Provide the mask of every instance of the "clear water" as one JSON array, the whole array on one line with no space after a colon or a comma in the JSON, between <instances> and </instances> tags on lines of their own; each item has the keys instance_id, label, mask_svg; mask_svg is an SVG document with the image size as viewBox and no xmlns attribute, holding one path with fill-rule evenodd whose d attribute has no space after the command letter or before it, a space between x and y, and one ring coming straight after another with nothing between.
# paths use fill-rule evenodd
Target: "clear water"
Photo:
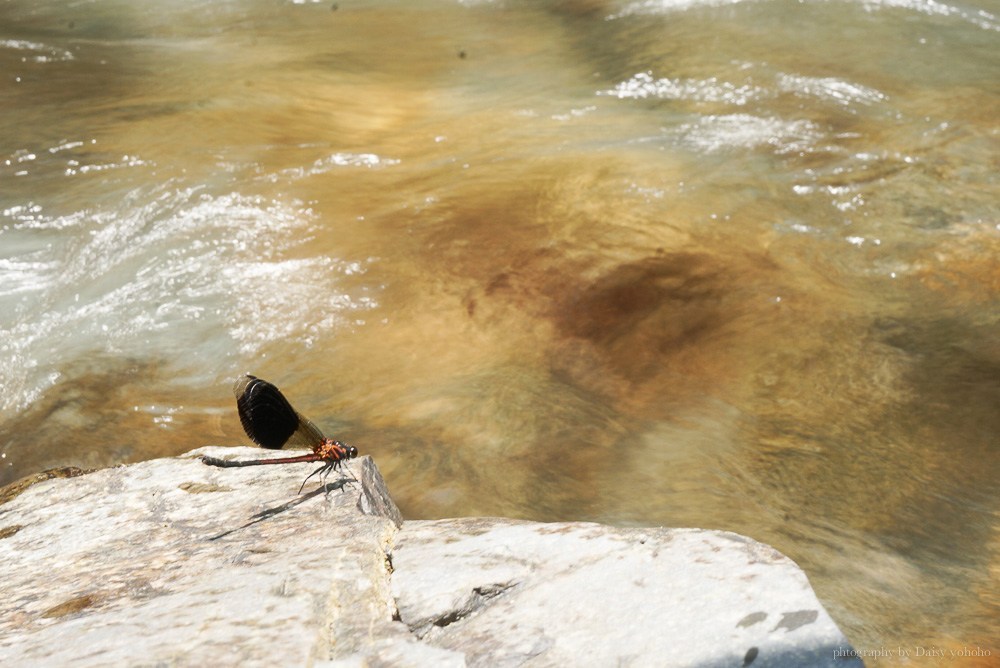
<instances>
[{"instance_id":1,"label":"clear water","mask_svg":"<svg viewBox=\"0 0 1000 668\"><path fill-rule=\"evenodd\" d=\"M986 649L992 656L938 661L986 666L1000 654L1000 187L1000 4L981 0L956 5L930 0L730 0L507 2L54 1L8 0L0 12L0 483L55 465L97 466L176 454L204 444L244 443L229 387L244 370L269 379L322 428L374 456L407 518L474 514L728 529L770 543L798 561L856 648L894 652L872 663L936 663L918 652Z\"/></svg>"}]
</instances>

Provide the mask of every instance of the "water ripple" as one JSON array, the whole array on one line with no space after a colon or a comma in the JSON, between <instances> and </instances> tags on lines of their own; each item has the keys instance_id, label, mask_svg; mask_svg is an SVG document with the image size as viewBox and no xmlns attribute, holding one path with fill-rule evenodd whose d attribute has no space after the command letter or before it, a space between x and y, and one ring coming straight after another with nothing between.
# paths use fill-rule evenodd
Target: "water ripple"
<instances>
[{"instance_id":1,"label":"water ripple","mask_svg":"<svg viewBox=\"0 0 1000 668\"><path fill-rule=\"evenodd\" d=\"M714 77L705 80L666 78L654 79L650 71L637 73L629 79L618 84L612 89L598 91L597 95L612 96L621 99L641 99L650 98L688 100L707 102L721 102L740 106L765 94L765 90L749 84L739 85L719 80Z\"/></svg>"},{"instance_id":2,"label":"water ripple","mask_svg":"<svg viewBox=\"0 0 1000 668\"><path fill-rule=\"evenodd\" d=\"M833 77L814 77L782 73L757 75L758 83L749 78L744 83L735 83L712 77L704 79L654 78L651 71L640 72L608 89L597 91L597 96L608 96L620 99L655 99L684 100L703 103L719 103L745 107L750 102L771 99L782 93L830 101L841 106L870 105L887 101L889 97L877 89Z\"/></svg>"},{"instance_id":3,"label":"water ripple","mask_svg":"<svg viewBox=\"0 0 1000 668\"><path fill-rule=\"evenodd\" d=\"M933 0L846 0L862 5L866 11L877 11L885 9L901 9L930 16L957 18L985 30L1000 31L1000 23L995 15L984 10L970 11ZM643 0L627 3L618 11L607 16L605 20L614 20L634 16L670 14L700 8L715 8L739 4L762 3L768 0ZM843 0L812 0L819 2L834 2Z\"/></svg>"},{"instance_id":4,"label":"water ripple","mask_svg":"<svg viewBox=\"0 0 1000 668\"><path fill-rule=\"evenodd\" d=\"M296 167L284 169L276 173L264 177L271 182L277 182L285 180L295 180L327 173L334 169L345 167L381 168L398 164L398 159L381 157L372 153L336 153L326 157L318 159L308 167Z\"/></svg>"},{"instance_id":5,"label":"water ripple","mask_svg":"<svg viewBox=\"0 0 1000 668\"><path fill-rule=\"evenodd\" d=\"M777 87L782 91L831 101L844 106L850 106L856 104L870 105L886 101L888 97L876 89L832 77L811 77L787 74L779 74L777 78Z\"/></svg>"},{"instance_id":6,"label":"water ripple","mask_svg":"<svg viewBox=\"0 0 1000 668\"><path fill-rule=\"evenodd\" d=\"M5 39L0 39L0 48L5 48L23 52L30 55L25 55L21 57L22 62L26 62L30 60L41 63L57 61L67 61L74 60L74 56L70 51L38 42L34 42L25 40Z\"/></svg>"},{"instance_id":7,"label":"water ripple","mask_svg":"<svg viewBox=\"0 0 1000 668\"><path fill-rule=\"evenodd\" d=\"M791 121L772 117L760 117L744 114L705 116L693 122L682 124L672 131L681 144L709 153L725 151L734 148L752 148L771 145L777 153L800 152L810 150L823 134L814 123L802 120Z\"/></svg>"},{"instance_id":8,"label":"water ripple","mask_svg":"<svg viewBox=\"0 0 1000 668\"><path fill-rule=\"evenodd\" d=\"M252 355L271 342L288 339L310 346L317 333L341 325L349 314L373 308L376 299L365 291L349 293L336 285L341 277L363 274L371 260L347 261L325 255L290 258L285 255L299 247L315 220L301 202L284 202L236 193L210 195L202 187L162 188L158 195L138 190L126 196L120 208L49 217L33 203L8 207L3 213L16 223L0 229L9 254L0 260L0 299L4 305L0 329L0 375L5 391L0 398L0 411L23 409L60 377L47 371L79 356L97 341L102 351L124 356L141 356L148 349L177 351L182 364L200 364L219 357L218 332L223 330L240 353ZM47 230L63 230L58 243L40 242Z\"/></svg>"}]
</instances>

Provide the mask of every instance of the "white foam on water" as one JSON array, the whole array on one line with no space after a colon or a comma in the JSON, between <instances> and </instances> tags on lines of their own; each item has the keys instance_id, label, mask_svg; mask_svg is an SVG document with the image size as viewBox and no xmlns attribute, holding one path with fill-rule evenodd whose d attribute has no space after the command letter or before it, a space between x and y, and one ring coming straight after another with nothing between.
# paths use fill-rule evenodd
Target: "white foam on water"
<instances>
[{"instance_id":1,"label":"white foam on water","mask_svg":"<svg viewBox=\"0 0 1000 668\"><path fill-rule=\"evenodd\" d=\"M610 89L599 91L598 95L617 97L619 99L643 99L648 98L689 100L705 102L720 102L741 106L751 100L766 96L766 90L750 84L736 84L712 78L702 80L694 79L666 78L654 79L650 71L638 73Z\"/></svg>"},{"instance_id":2,"label":"white foam on water","mask_svg":"<svg viewBox=\"0 0 1000 668\"><path fill-rule=\"evenodd\" d=\"M292 257L315 218L300 202L284 202L239 193L209 194L199 187L164 188L156 194L137 188L114 210L79 211L65 216L46 216L38 205L24 204L3 210L8 224L0 228L0 238L17 250L0 259L0 383L5 389L0 398L0 411L21 410L59 379L59 374L48 372L93 352L121 355L172 354L195 366L216 356L221 345L243 354L253 354L271 342L288 339L309 346L318 330L338 325L346 313L371 308L376 301L369 295L352 296L336 287L341 276L363 273L368 261L347 261L323 255ZM49 230L61 230L56 240L39 242Z\"/></svg>"},{"instance_id":3,"label":"white foam on water","mask_svg":"<svg viewBox=\"0 0 1000 668\"><path fill-rule=\"evenodd\" d=\"M777 153L803 152L811 150L823 135L814 123L802 120L788 120L772 117L760 117L746 114L707 115L693 122L681 124L667 133L677 138L679 144L704 152L713 153L739 148L746 149L769 146Z\"/></svg>"}]
</instances>

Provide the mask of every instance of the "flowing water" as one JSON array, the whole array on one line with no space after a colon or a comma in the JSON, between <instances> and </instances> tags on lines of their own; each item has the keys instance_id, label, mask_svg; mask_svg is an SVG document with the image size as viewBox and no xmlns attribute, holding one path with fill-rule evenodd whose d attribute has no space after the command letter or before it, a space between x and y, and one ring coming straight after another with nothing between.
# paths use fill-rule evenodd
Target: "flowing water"
<instances>
[{"instance_id":1,"label":"flowing water","mask_svg":"<svg viewBox=\"0 0 1000 668\"><path fill-rule=\"evenodd\" d=\"M768 542L796 560L857 649L887 653L869 664L931 664L989 665L1000 653L1000 187L1000 3L992 0L690 0L521 2L201 0L5 0L0 15L0 483L55 465L101 466L181 453L204 444L245 444L229 385L244 370L271 380L317 424L375 458L407 518L483 515L727 529Z\"/></svg>"}]
</instances>

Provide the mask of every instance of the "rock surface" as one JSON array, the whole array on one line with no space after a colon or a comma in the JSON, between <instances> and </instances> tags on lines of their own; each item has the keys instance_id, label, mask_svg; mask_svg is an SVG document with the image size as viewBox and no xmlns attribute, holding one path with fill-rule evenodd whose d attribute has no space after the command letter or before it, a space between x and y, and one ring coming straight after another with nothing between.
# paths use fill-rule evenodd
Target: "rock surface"
<instances>
[{"instance_id":1,"label":"rock surface","mask_svg":"<svg viewBox=\"0 0 1000 668\"><path fill-rule=\"evenodd\" d=\"M849 646L812 592L805 576L791 561L772 548L736 534L695 529L619 529L587 523L539 523L470 518L466 519L405 523L392 552L392 589L401 620L421 641L450 650L473 665L617 665L738 666L744 665L845 666L833 651Z\"/></svg>"},{"instance_id":2,"label":"rock surface","mask_svg":"<svg viewBox=\"0 0 1000 668\"><path fill-rule=\"evenodd\" d=\"M335 481L325 488L309 482L301 495L295 492L314 464L222 469L203 466L196 455L259 458L262 451L249 448L202 448L180 458L156 460L35 484L0 506L0 665L107 665L546 666L857 666L860 661L839 659L852 649L814 595L803 572L772 548L734 534L693 529L622 529L583 523L546 524L483 518L403 522L372 460L366 457L350 464L359 482Z\"/></svg>"}]
</instances>

